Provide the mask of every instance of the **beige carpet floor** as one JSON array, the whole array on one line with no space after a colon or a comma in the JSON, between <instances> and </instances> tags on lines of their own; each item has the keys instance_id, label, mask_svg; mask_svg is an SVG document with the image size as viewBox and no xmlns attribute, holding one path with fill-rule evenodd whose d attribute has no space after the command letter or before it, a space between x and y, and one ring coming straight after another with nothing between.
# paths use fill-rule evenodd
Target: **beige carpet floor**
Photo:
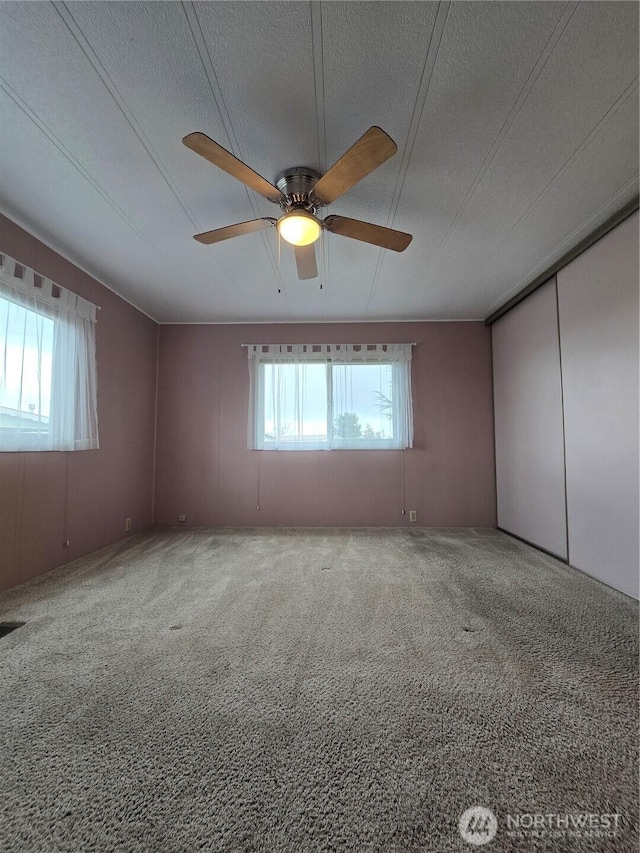
<instances>
[{"instance_id":1,"label":"beige carpet floor","mask_svg":"<svg viewBox=\"0 0 640 853\"><path fill-rule=\"evenodd\" d=\"M253 851L302 853L320 851L637 851L638 839L638 603L512 538L493 530L282 530L155 531L135 536L0 596L0 620L26 623L0 640L0 851L35 853ZM463 828L474 844L462 839L459 817L473 805L492 810L466 819Z\"/></svg>"}]
</instances>

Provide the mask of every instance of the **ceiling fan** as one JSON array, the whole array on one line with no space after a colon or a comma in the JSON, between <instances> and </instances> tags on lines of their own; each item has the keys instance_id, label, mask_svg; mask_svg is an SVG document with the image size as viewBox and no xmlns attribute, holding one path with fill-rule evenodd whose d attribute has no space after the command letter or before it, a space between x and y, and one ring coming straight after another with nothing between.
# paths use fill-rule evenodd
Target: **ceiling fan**
<instances>
[{"instance_id":1,"label":"ceiling fan","mask_svg":"<svg viewBox=\"0 0 640 853\"><path fill-rule=\"evenodd\" d=\"M318 276L314 244L323 230L399 252L404 251L412 239L412 235L400 231L337 215L331 215L321 220L317 214L321 208L330 204L398 151L395 142L379 127L373 126L322 176L312 168L298 167L285 170L278 175L274 185L203 133L195 132L184 137L183 144L281 208L282 213L279 218L265 217L232 225L195 235L194 239L204 244L211 244L234 237L275 226L280 236L294 246L297 270L299 279L310 279Z\"/></svg>"}]
</instances>

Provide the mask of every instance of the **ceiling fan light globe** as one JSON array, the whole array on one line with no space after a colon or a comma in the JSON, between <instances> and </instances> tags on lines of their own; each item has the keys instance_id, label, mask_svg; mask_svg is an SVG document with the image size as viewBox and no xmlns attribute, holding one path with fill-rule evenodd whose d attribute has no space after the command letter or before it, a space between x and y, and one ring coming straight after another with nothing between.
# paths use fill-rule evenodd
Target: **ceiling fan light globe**
<instances>
[{"instance_id":1,"label":"ceiling fan light globe","mask_svg":"<svg viewBox=\"0 0 640 853\"><path fill-rule=\"evenodd\" d=\"M277 223L277 228L280 235L283 239L295 246L305 246L314 242L319 238L321 231L321 225L315 217L305 211L297 210L286 214L279 219Z\"/></svg>"}]
</instances>

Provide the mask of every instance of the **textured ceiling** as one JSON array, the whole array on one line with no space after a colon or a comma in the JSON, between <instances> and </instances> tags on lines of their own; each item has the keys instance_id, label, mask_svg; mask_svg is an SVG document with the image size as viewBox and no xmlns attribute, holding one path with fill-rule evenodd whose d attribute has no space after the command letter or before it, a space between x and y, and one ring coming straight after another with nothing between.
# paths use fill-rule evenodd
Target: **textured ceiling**
<instances>
[{"instance_id":1,"label":"textured ceiling","mask_svg":"<svg viewBox=\"0 0 640 853\"><path fill-rule=\"evenodd\" d=\"M466 319L486 317L626 203L638 192L638 4L634 2L192 2L1 2L0 7L0 207L9 216L157 320L193 322ZM272 182L281 169L305 164L324 172L371 124L383 127L397 142L398 153L325 210L413 233L415 239L402 255L331 234L324 234L318 249L320 278L298 282L291 247L279 248L275 228L206 247L192 240L192 234L260 216L277 216L279 209L181 145L182 137L193 130L205 132Z\"/></svg>"}]
</instances>

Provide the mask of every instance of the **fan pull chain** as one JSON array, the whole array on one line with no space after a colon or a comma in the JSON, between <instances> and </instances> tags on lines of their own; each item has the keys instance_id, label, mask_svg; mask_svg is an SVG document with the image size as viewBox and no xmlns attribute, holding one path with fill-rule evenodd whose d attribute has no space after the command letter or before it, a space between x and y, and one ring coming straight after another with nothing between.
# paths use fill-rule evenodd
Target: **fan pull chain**
<instances>
[{"instance_id":1,"label":"fan pull chain","mask_svg":"<svg viewBox=\"0 0 640 853\"><path fill-rule=\"evenodd\" d=\"M282 281L281 266L281 238L279 230L277 230L278 240L278 266L279 280ZM281 288L282 287L278 286L278 294L281 294Z\"/></svg>"},{"instance_id":2,"label":"fan pull chain","mask_svg":"<svg viewBox=\"0 0 640 853\"><path fill-rule=\"evenodd\" d=\"M260 512L261 504L261 455L262 454L258 453L258 461L257 484L257 503L256 510Z\"/></svg>"}]
</instances>

